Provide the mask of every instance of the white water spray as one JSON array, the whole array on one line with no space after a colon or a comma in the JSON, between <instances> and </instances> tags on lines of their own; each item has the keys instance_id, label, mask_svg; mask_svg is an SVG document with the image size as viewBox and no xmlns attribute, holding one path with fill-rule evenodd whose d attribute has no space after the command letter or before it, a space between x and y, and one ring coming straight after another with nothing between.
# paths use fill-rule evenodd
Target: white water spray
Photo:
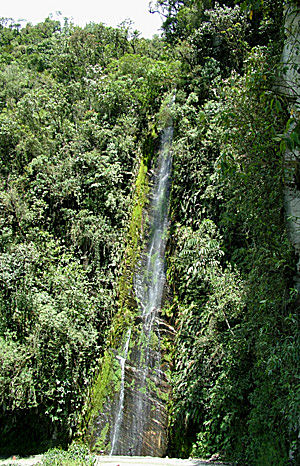
<instances>
[{"instance_id":1,"label":"white water spray","mask_svg":"<svg viewBox=\"0 0 300 466\"><path fill-rule=\"evenodd\" d=\"M120 395L116 421L114 426L113 437L111 447L110 455L113 455L116 443L118 441L121 423L122 423L124 404L125 382L125 371L126 361L128 353L131 334L131 329L129 329L123 351L123 356L117 356L120 362L121 368L121 380Z\"/></svg>"},{"instance_id":2,"label":"white water spray","mask_svg":"<svg viewBox=\"0 0 300 466\"><path fill-rule=\"evenodd\" d=\"M158 159L158 171L155 182L151 210L150 240L147 255L147 259L145 265L140 267L139 271L135 278L135 291L141 308L143 325L142 336L144 342L139 363L139 390L137 394L135 402L134 424L134 443L131 448L135 455L140 455L142 451L145 426L147 422L147 418L150 414L147 410L147 406L149 405L147 379L150 369L156 373L156 378L160 377L159 365L160 361L160 351L151 351L151 338L153 334L154 326L161 305L163 292L165 281L164 264L164 260L168 222L169 191L172 160L171 145L173 133L173 128L170 124L163 132L161 140L161 148ZM151 416L155 416L154 412Z\"/></svg>"},{"instance_id":3,"label":"white water spray","mask_svg":"<svg viewBox=\"0 0 300 466\"><path fill-rule=\"evenodd\" d=\"M172 155L171 146L173 134L173 127L170 120L169 125L162 131L160 149L158 156L150 209L149 238L147 250L141 261L134 279L134 288L140 312L136 329L131 329L139 335L139 341L135 341L134 347L128 359L127 358L130 337L131 333L128 334L122 357L118 356L122 371L119 401L115 414L115 424L111 436L111 449L110 454L127 455L156 455L161 444L163 434L157 426L166 424L165 407L158 394L159 388L163 386L164 375L160 367L161 354L158 342L160 338L157 322L158 314L161 305L165 282L164 261L168 223L169 193L172 162ZM131 386L125 389L125 365L130 372ZM151 439L149 442L149 432L151 432ZM174 104L175 96L170 104Z\"/></svg>"}]
</instances>

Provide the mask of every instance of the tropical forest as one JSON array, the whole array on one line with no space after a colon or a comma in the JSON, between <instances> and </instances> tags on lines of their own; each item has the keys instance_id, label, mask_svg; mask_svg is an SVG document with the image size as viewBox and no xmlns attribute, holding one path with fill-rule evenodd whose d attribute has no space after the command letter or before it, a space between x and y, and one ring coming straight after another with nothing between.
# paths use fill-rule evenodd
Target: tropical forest
<instances>
[{"instance_id":1,"label":"tropical forest","mask_svg":"<svg viewBox=\"0 0 300 466\"><path fill-rule=\"evenodd\" d=\"M300 340L299 335L300 281L300 83L300 0L154 0L149 3L149 14L163 17L162 33L144 39L129 19L117 27L91 22L81 28L65 17L64 22L51 15L39 23L22 25L12 18L0 18L0 457L42 455L44 465L91 465L109 455L190 459L246 466L283 466L300 464Z\"/></svg>"}]
</instances>

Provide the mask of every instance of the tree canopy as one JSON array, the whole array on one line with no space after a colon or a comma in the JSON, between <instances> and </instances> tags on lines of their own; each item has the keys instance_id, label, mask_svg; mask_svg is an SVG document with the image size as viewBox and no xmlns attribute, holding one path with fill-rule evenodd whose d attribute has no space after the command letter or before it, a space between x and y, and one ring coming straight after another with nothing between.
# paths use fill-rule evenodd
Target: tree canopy
<instances>
[{"instance_id":1,"label":"tree canopy","mask_svg":"<svg viewBox=\"0 0 300 466\"><path fill-rule=\"evenodd\" d=\"M298 439L299 387L298 378L299 330L298 325L299 295L293 281L298 260L288 234L284 195L287 178L284 154L287 147L294 151L299 150L298 114L291 110L288 97L278 89L278 80L283 71L280 63L284 39L284 1L152 0L150 10L164 16L163 36L143 40L126 24L116 29L92 23L83 28L48 18L36 25L21 27L9 18L0 20L0 373L0 453L5 454L16 448L20 453L43 451L51 444L67 445L82 427L89 393L99 370L99 359L105 350L112 321L129 287L125 286L128 261L136 259L128 253L131 244L138 244L143 223L141 186L144 173L153 173L162 105L167 94L176 89L176 101L171 111L174 125L173 172L166 265L167 287L162 315L177 329L175 344L167 357L172 361L169 446L169 455L211 457L213 453L238 464L296 464L299 459ZM299 170L299 160L295 158L295 178Z\"/></svg>"}]
</instances>

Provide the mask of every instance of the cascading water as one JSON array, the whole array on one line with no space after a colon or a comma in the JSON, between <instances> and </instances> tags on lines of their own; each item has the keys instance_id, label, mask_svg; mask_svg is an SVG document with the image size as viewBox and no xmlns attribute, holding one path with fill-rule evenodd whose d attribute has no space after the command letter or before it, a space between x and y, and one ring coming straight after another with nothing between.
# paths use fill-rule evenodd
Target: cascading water
<instances>
[{"instance_id":1,"label":"cascading water","mask_svg":"<svg viewBox=\"0 0 300 466\"><path fill-rule=\"evenodd\" d=\"M117 356L120 362L121 368L121 381L120 394L117 418L114 426L113 433L110 455L113 455L116 443L119 437L119 433L123 415L124 402L125 384L125 366L128 353L129 345L131 334L131 330L130 328L127 334L125 345L122 356Z\"/></svg>"},{"instance_id":2,"label":"cascading water","mask_svg":"<svg viewBox=\"0 0 300 466\"><path fill-rule=\"evenodd\" d=\"M134 287L140 311L140 316L137 320L138 329L132 329L135 333L135 342L128 354L131 330L127 335L122 355L118 357L121 367L121 386L117 407L114 411L114 427L111 431L111 454L126 455L156 455L163 454L166 442L166 433L167 417L165 403L161 400L160 395L163 391L168 392L168 387L164 374L160 367L161 358L159 344L158 313L161 306L163 291L165 282L164 259L168 221L169 191L172 160L171 146L173 133L173 127L171 123L164 130L161 137L161 146L158 157L150 210L149 241L146 253L140 264L134 280ZM127 375L128 388L124 390Z\"/></svg>"},{"instance_id":3,"label":"cascading water","mask_svg":"<svg viewBox=\"0 0 300 466\"><path fill-rule=\"evenodd\" d=\"M145 267L141 266L139 271L136 276L135 285L135 290L142 314L142 334L144 342L142 344L143 350L139 362L139 375L140 385L135 402L135 415L134 424L135 440L132 448L136 455L141 454L143 442L143 436L146 422L149 414L147 407L148 403L147 394L148 389L147 382L147 377L150 370L153 370L156 378L160 377L159 363L160 361L160 351L151 352L151 338L155 321L161 304L164 285L165 281L164 266L164 258L168 220L169 191L172 157L171 156L171 145L173 133L173 128L170 124L164 131L162 135L161 146L158 161L158 169L157 178L155 183L151 209L151 223L149 247Z\"/></svg>"}]
</instances>

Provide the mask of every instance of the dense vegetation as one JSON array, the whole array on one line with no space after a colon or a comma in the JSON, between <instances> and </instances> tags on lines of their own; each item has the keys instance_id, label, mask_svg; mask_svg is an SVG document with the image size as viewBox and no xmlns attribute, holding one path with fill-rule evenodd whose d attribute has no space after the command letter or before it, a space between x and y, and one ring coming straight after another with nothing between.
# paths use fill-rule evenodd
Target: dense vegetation
<instances>
[{"instance_id":1,"label":"dense vegetation","mask_svg":"<svg viewBox=\"0 0 300 466\"><path fill-rule=\"evenodd\" d=\"M85 400L97 370L113 315L117 310L119 273L128 235L132 235L129 224L138 172L150 145L155 145L157 117L166 92L177 87L174 109L174 167L171 206L171 226L167 259L168 297L164 311L177 330L173 376L173 397L170 407L170 455L208 457L216 453L244 464L286 464L289 456L297 462L299 387L297 368L299 351L298 294L293 284L297 258L287 236L284 212L284 129L297 117L289 115L286 99L275 91L284 36L283 0L248 2L196 0L158 0L151 5L165 16L163 39L143 40L126 25L115 30L99 24L88 24L84 29L49 18L37 25L21 28L11 20L2 20L0 28L0 219L1 223L0 280L0 417L1 453L17 448L20 452L41 450L51 443L67 443L78 429ZM295 132L290 145L299 143Z\"/></svg>"},{"instance_id":2,"label":"dense vegetation","mask_svg":"<svg viewBox=\"0 0 300 466\"><path fill-rule=\"evenodd\" d=\"M287 464L288 455L295 459L297 447L299 401L297 364L299 355L298 304L292 278L295 271L295 257L287 236L284 215L283 154L284 144L280 145L280 136L288 119L285 99L276 93L275 85L282 44L282 2L264 2L263 9L246 11L227 2L201 13L200 2L174 2L178 7L165 23L167 37L181 49L183 71L174 116L177 133L176 138L171 210L172 222L168 263L168 277L172 298L168 312L173 317L178 333L174 357L171 452L209 457L216 453L244 464Z\"/></svg>"},{"instance_id":3,"label":"dense vegetation","mask_svg":"<svg viewBox=\"0 0 300 466\"><path fill-rule=\"evenodd\" d=\"M83 29L67 24L62 29L57 21L46 19L44 23L19 29L16 25L3 21L1 28L1 106L0 123L1 177L0 336L0 351L1 449L12 444L20 445L24 435L27 447L32 448L31 441L41 445L44 441L70 438L78 425L81 410L94 374L114 309L116 278L124 245L134 181L141 155L165 89L169 89L176 64L151 57L160 52L147 40L139 40L139 51L127 29L112 29L92 24Z\"/></svg>"}]
</instances>

